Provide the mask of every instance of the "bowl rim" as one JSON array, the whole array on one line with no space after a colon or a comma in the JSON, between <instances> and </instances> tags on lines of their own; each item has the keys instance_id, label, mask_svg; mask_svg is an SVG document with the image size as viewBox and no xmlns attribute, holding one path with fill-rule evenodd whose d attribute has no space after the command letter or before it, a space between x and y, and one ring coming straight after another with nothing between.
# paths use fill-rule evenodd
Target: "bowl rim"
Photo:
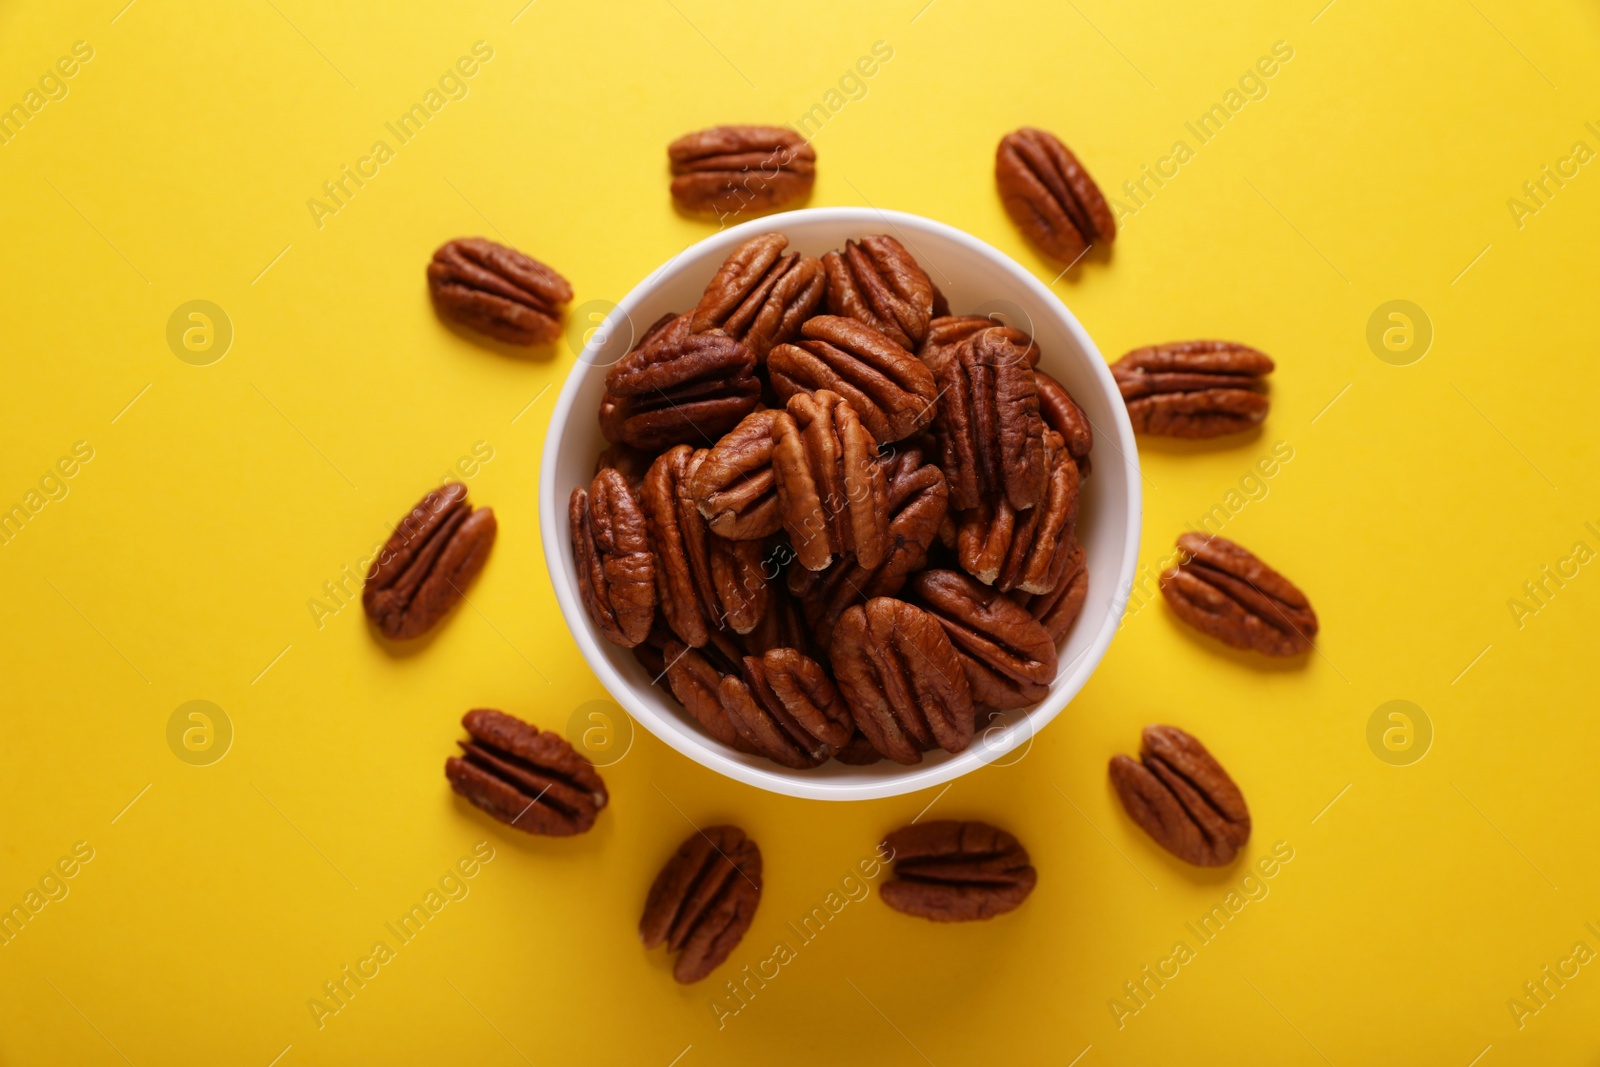
<instances>
[{"instance_id":1,"label":"bowl rim","mask_svg":"<svg viewBox=\"0 0 1600 1067\"><path fill-rule=\"evenodd\" d=\"M941 221L905 212L871 207L838 206L805 208L762 216L696 240L650 272L619 301L570 367L553 409L542 447L537 502L544 560L563 618L584 659L608 693L643 727L683 756L737 782L794 798L838 801L869 800L907 794L944 784L1006 756L1052 721L1071 703L1098 667L1119 628L1130 597L1138 557L1142 520L1142 489L1140 463L1132 426L1110 370L1094 341L1062 299L1020 263L982 239ZM618 673L599 644L601 640L576 589L576 576L570 560L555 560L568 508L554 497L560 447L578 395L589 375L607 371L590 357L612 327L625 321L677 264L707 252L727 250L760 233L784 230L787 221L860 222L864 234L873 226L935 233L984 259L1015 280L1055 314L1084 354L1111 403L1115 450L1128 479L1122 561L1105 617L1061 688L1002 729L999 739L988 738L941 762L905 766L902 773L862 782L812 778L774 763L771 768L743 764L722 751L714 740L664 723L661 714L636 695L634 684Z\"/></svg>"}]
</instances>

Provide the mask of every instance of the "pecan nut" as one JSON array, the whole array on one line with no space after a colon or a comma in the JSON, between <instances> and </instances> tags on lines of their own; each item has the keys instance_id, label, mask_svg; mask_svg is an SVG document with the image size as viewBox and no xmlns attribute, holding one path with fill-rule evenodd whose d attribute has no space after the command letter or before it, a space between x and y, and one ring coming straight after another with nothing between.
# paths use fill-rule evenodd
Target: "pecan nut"
<instances>
[{"instance_id":1,"label":"pecan nut","mask_svg":"<svg viewBox=\"0 0 1600 1067\"><path fill-rule=\"evenodd\" d=\"M955 316L945 315L932 320L927 337L917 351L918 357L938 375L940 366L964 342L978 332L1003 324L996 319L982 316ZM1018 336L1027 337L1027 348L1022 357L1031 367L1036 367L1041 353L1036 343L1019 329Z\"/></svg>"},{"instance_id":2,"label":"pecan nut","mask_svg":"<svg viewBox=\"0 0 1600 1067\"><path fill-rule=\"evenodd\" d=\"M1055 643L1047 630L1027 610L1003 594L953 570L927 570L918 575L910 584L911 593L943 627L964 669L976 705L1000 711L1026 707L1045 698L1058 666Z\"/></svg>"},{"instance_id":3,"label":"pecan nut","mask_svg":"<svg viewBox=\"0 0 1600 1067\"><path fill-rule=\"evenodd\" d=\"M665 317L654 324L637 345L608 371L600 412L600 426L606 439L654 453L681 443L709 445L758 405L762 383L754 375L755 359L743 344L720 332L691 334L688 315Z\"/></svg>"},{"instance_id":4,"label":"pecan nut","mask_svg":"<svg viewBox=\"0 0 1600 1067\"><path fill-rule=\"evenodd\" d=\"M1130 351L1110 367L1137 432L1183 438L1210 438L1248 430L1264 420L1270 406L1263 377L1275 368L1269 356L1245 345L1223 341L1190 341L1151 346Z\"/></svg>"},{"instance_id":5,"label":"pecan nut","mask_svg":"<svg viewBox=\"0 0 1600 1067\"><path fill-rule=\"evenodd\" d=\"M481 238L463 238L449 241L436 250L427 270L430 292L441 313L451 320L507 343L526 345L552 342L560 336L562 311L574 296L570 283L553 269L512 248Z\"/></svg>"},{"instance_id":6,"label":"pecan nut","mask_svg":"<svg viewBox=\"0 0 1600 1067\"><path fill-rule=\"evenodd\" d=\"M1041 416L1046 426L1060 434L1069 453L1076 463L1082 476L1087 476L1090 471L1090 455L1093 445L1092 426L1086 415L1064 387L1055 378L1035 368L1035 383L1039 398Z\"/></svg>"},{"instance_id":7,"label":"pecan nut","mask_svg":"<svg viewBox=\"0 0 1600 1067\"><path fill-rule=\"evenodd\" d=\"M833 756L838 762L851 766L865 766L880 762L885 758L857 728L849 741Z\"/></svg>"},{"instance_id":8,"label":"pecan nut","mask_svg":"<svg viewBox=\"0 0 1600 1067\"><path fill-rule=\"evenodd\" d=\"M1011 834L979 821L938 820L906 826L887 835L880 850L894 856L894 876L881 890L884 903L899 912L939 922L985 920L1017 908L1036 885L1037 877L1027 852Z\"/></svg>"},{"instance_id":9,"label":"pecan nut","mask_svg":"<svg viewBox=\"0 0 1600 1067\"><path fill-rule=\"evenodd\" d=\"M1110 779L1130 817L1161 846L1187 863L1212 867L1228 865L1248 841L1252 822L1243 796L1229 775L1198 740L1176 727L1152 725L1143 730L1140 762L1120 753L1110 760Z\"/></svg>"},{"instance_id":10,"label":"pecan nut","mask_svg":"<svg viewBox=\"0 0 1600 1067\"><path fill-rule=\"evenodd\" d=\"M714 534L734 540L752 540L767 537L782 528L775 475L772 467L773 427L781 412L764 408L750 414L712 446L690 482L690 494Z\"/></svg>"},{"instance_id":11,"label":"pecan nut","mask_svg":"<svg viewBox=\"0 0 1600 1067\"><path fill-rule=\"evenodd\" d=\"M972 740L975 716L972 694L963 666L939 622L922 609L899 600L879 596L845 611L834 630L829 648L837 684L851 710L856 726L879 752L901 764L919 764L922 752L937 747L953 753L964 750Z\"/></svg>"},{"instance_id":12,"label":"pecan nut","mask_svg":"<svg viewBox=\"0 0 1600 1067\"><path fill-rule=\"evenodd\" d=\"M595 476L587 493L581 486L574 489L569 503L569 524L582 597L591 618L610 641L624 647L638 646L649 634L655 617L656 595L655 558L650 546L645 518L623 475L614 468L604 468Z\"/></svg>"},{"instance_id":13,"label":"pecan nut","mask_svg":"<svg viewBox=\"0 0 1600 1067\"><path fill-rule=\"evenodd\" d=\"M1031 615L1042 624L1057 645L1064 640L1082 610L1088 590L1088 575L1084 550L1080 544L1074 544L1067 564L1053 589L1043 594L1029 594L1018 591L1011 594L1013 599L1028 610Z\"/></svg>"},{"instance_id":14,"label":"pecan nut","mask_svg":"<svg viewBox=\"0 0 1600 1067\"><path fill-rule=\"evenodd\" d=\"M980 581L1006 593L1017 588L1029 593L1044 593L1054 589L1072 554L1079 503L1080 475L1059 434L1052 430L1044 434L1045 460L1050 471L1047 494L1036 506L1018 513L1004 495L984 499L979 506L958 516L958 554L961 567Z\"/></svg>"},{"instance_id":15,"label":"pecan nut","mask_svg":"<svg viewBox=\"0 0 1600 1067\"><path fill-rule=\"evenodd\" d=\"M850 403L879 445L903 439L931 423L940 400L932 372L917 357L889 337L853 319L830 315L813 317L801 327L802 340L774 347L767 358L772 387L785 400L799 393L825 389L840 394Z\"/></svg>"},{"instance_id":16,"label":"pecan nut","mask_svg":"<svg viewBox=\"0 0 1600 1067\"><path fill-rule=\"evenodd\" d=\"M461 721L471 740L459 742L463 755L446 759L446 775L454 791L498 820L524 832L554 836L567 836L589 831L610 796L594 765L557 733L541 730L512 716L493 709L473 709Z\"/></svg>"},{"instance_id":17,"label":"pecan nut","mask_svg":"<svg viewBox=\"0 0 1600 1067\"><path fill-rule=\"evenodd\" d=\"M1116 232L1115 219L1098 186L1072 153L1053 133L1024 127L1001 138L996 157L996 180L1005 208L1015 224L1042 250L1062 261L1074 262L1095 242L1113 242Z\"/></svg>"},{"instance_id":18,"label":"pecan nut","mask_svg":"<svg viewBox=\"0 0 1600 1067\"><path fill-rule=\"evenodd\" d=\"M1294 585L1246 549L1227 539L1192 532L1181 535L1176 542L1185 557L1178 566L1162 573L1159 583L1163 596L1183 622L1235 648L1252 649L1270 656L1295 656L1311 649L1319 628L1317 618L1306 596Z\"/></svg>"},{"instance_id":19,"label":"pecan nut","mask_svg":"<svg viewBox=\"0 0 1600 1067\"><path fill-rule=\"evenodd\" d=\"M751 924L760 899L762 886L762 858L758 846L735 826L715 826L697 831L685 840L663 867L650 888L638 929L646 950L665 943L670 951L681 951L672 971L676 982L689 985L708 976L736 947Z\"/></svg>"},{"instance_id":20,"label":"pecan nut","mask_svg":"<svg viewBox=\"0 0 1600 1067\"><path fill-rule=\"evenodd\" d=\"M1046 493L1049 475L1044 456L1044 428L1033 370L1025 359L1032 338L1013 328L992 326L974 333L939 361L936 379L940 396L934 430L941 447L941 465L950 486L952 508L964 511L978 506L984 497L1004 493L1016 511L1033 507Z\"/></svg>"},{"instance_id":21,"label":"pecan nut","mask_svg":"<svg viewBox=\"0 0 1600 1067\"><path fill-rule=\"evenodd\" d=\"M913 448L894 456L887 468L889 518L886 551L877 567L865 567L855 557L838 560L820 573L793 567L788 571L787 582L790 593L798 598L807 623L820 646L826 647L839 617L850 607L872 597L897 595L911 574L922 569L946 513L948 492L942 472L933 464L924 462L921 450Z\"/></svg>"},{"instance_id":22,"label":"pecan nut","mask_svg":"<svg viewBox=\"0 0 1600 1067\"><path fill-rule=\"evenodd\" d=\"M843 251L828 252L821 261L826 273L828 307L832 314L848 317L874 328L907 349L916 350L927 336L935 302L935 289L929 277L902 244L888 235L869 235L857 242L848 240Z\"/></svg>"},{"instance_id":23,"label":"pecan nut","mask_svg":"<svg viewBox=\"0 0 1600 1067\"><path fill-rule=\"evenodd\" d=\"M812 146L791 128L768 126L720 126L689 133L667 146L673 176L671 195L680 208L688 212L727 215L745 210L766 211L805 196L814 184L816 153Z\"/></svg>"},{"instance_id":24,"label":"pecan nut","mask_svg":"<svg viewBox=\"0 0 1600 1067\"><path fill-rule=\"evenodd\" d=\"M754 751L734 726L722 704L720 690L722 681L729 673L726 658L712 646L702 650L690 648L670 635L664 642L662 650L663 667L655 676L658 681L664 676L669 692L714 739L723 744L742 752Z\"/></svg>"},{"instance_id":25,"label":"pecan nut","mask_svg":"<svg viewBox=\"0 0 1600 1067\"><path fill-rule=\"evenodd\" d=\"M484 567L498 528L491 508L474 509L467 502L466 486L452 482L429 493L400 521L366 575L362 597L364 611L384 636L393 639L415 638L433 627L462 597L462 591Z\"/></svg>"},{"instance_id":26,"label":"pecan nut","mask_svg":"<svg viewBox=\"0 0 1600 1067\"><path fill-rule=\"evenodd\" d=\"M876 444L850 404L837 394L822 389L814 394L796 393L773 423L772 461L779 511L797 559L808 570L822 570L838 556L852 556L865 567L878 567L887 548L888 505L885 473L876 456Z\"/></svg>"},{"instance_id":27,"label":"pecan nut","mask_svg":"<svg viewBox=\"0 0 1600 1067\"><path fill-rule=\"evenodd\" d=\"M728 719L754 750L785 766L802 769L818 766L848 742L855 729L851 713L822 666L791 648L776 648L759 657L744 657L741 674L724 676L720 684L721 705Z\"/></svg>"},{"instance_id":28,"label":"pecan nut","mask_svg":"<svg viewBox=\"0 0 1600 1067\"><path fill-rule=\"evenodd\" d=\"M745 634L754 628L766 610L767 581L763 570L761 542L734 542L710 533L687 488L707 452L679 445L660 455L647 473L641 494L641 506L655 555L657 599L672 631L691 647L704 647L714 630L725 628Z\"/></svg>"},{"instance_id":29,"label":"pecan nut","mask_svg":"<svg viewBox=\"0 0 1600 1067\"><path fill-rule=\"evenodd\" d=\"M822 263L814 257L782 253L788 242L783 234L767 233L743 242L722 264L691 313L690 330L696 333L718 330L744 343L760 364L774 345L796 337L803 322L818 311L826 286Z\"/></svg>"}]
</instances>

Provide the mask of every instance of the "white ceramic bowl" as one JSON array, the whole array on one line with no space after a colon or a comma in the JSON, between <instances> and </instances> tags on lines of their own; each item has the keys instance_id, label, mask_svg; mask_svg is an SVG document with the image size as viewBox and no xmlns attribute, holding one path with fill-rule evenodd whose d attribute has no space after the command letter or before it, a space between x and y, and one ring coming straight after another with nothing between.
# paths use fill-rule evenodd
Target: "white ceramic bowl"
<instances>
[{"instance_id":1,"label":"white ceramic bowl","mask_svg":"<svg viewBox=\"0 0 1600 1067\"><path fill-rule=\"evenodd\" d=\"M911 214L865 208L811 208L759 218L705 238L673 258L632 289L595 333L568 377L555 408L544 446L539 503L546 560L559 605L579 647L604 686L641 725L688 758L746 784L797 797L830 800L860 800L908 793L944 783L992 761L1021 759L1036 732L1064 709L1094 671L1117 629L1131 588L1139 542L1141 503L1138 457L1131 425L1113 379L1095 344L1053 292L1017 263L979 239L941 223ZM721 262L740 242L770 230L786 234L792 250L819 256L865 234L888 233L905 245L930 274L956 314L991 314L1033 334L1043 353L1040 366L1063 383L1094 425L1093 472L1084 484L1078 529L1089 569L1089 590L1084 608L1062 650L1058 674L1041 704L996 721L964 753L927 752L922 763L909 767L886 761L860 768L831 761L813 770L796 770L725 747L710 737L636 661L630 651L613 645L595 628L582 602L568 527L568 502L574 487L590 483L597 455L606 447L597 420L605 373L662 314L691 309Z\"/></svg>"}]
</instances>

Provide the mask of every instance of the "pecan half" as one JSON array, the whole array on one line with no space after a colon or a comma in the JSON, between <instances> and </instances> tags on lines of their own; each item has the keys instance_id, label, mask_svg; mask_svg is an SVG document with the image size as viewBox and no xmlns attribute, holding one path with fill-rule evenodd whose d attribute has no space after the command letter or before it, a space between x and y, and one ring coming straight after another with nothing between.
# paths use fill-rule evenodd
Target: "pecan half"
<instances>
[{"instance_id":1,"label":"pecan half","mask_svg":"<svg viewBox=\"0 0 1600 1067\"><path fill-rule=\"evenodd\" d=\"M651 552L645 518L623 475L613 468L604 468L595 476L587 493L581 486L574 489L569 503L569 523L581 593L588 613L607 639L623 647L635 647L648 636L655 617L656 593L655 558Z\"/></svg>"},{"instance_id":2,"label":"pecan half","mask_svg":"<svg viewBox=\"0 0 1600 1067\"><path fill-rule=\"evenodd\" d=\"M433 627L462 597L462 592L483 567L496 537L497 525L492 508L473 509L467 502L466 486L452 482L429 493L400 521L366 574L362 597L364 611L384 636L393 639L415 638Z\"/></svg>"},{"instance_id":3,"label":"pecan half","mask_svg":"<svg viewBox=\"0 0 1600 1067\"><path fill-rule=\"evenodd\" d=\"M837 556L852 556L866 567L878 567L887 548L888 505L885 472L876 457L876 444L854 410L841 396L826 389L813 393L796 393L773 423L772 463L780 514L799 563L809 570L822 570Z\"/></svg>"},{"instance_id":4,"label":"pecan half","mask_svg":"<svg viewBox=\"0 0 1600 1067\"><path fill-rule=\"evenodd\" d=\"M1069 264L1079 258L1089 246L1097 242L1112 243L1116 234L1115 219L1098 186L1072 153L1055 135L1038 129L1022 128L1001 138L996 157L996 180L1005 208L1015 224L1042 250Z\"/></svg>"},{"instance_id":5,"label":"pecan half","mask_svg":"<svg viewBox=\"0 0 1600 1067\"><path fill-rule=\"evenodd\" d=\"M727 659L713 647L702 650L690 648L674 637L669 636L664 642L662 652L663 668L660 674L664 676L670 693L711 736L719 742L742 752L754 751L734 726L722 704L720 689L723 678L729 674Z\"/></svg>"},{"instance_id":6,"label":"pecan half","mask_svg":"<svg viewBox=\"0 0 1600 1067\"><path fill-rule=\"evenodd\" d=\"M685 840L663 867L650 888L638 929L646 950L665 943L670 951L682 951L673 968L674 980L687 985L703 979L727 958L749 928L759 902L762 888L762 858L758 846L735 826L715 826L697 831Z\"/></svg>"},{"instance_id":7,"label":"pecan half","mask_svg":"<svg viewBox=\"0 0 1600 1067\"><path fill-rule=\"evenodd\" d=\"M1069 453L1076 463L1082 476L1087 476L1090 471L1090 455L1093 445L1092 426L1087 417L1068 392L1055 378L1035 368L1035 383L1039 398L1041 416L1046 426L1060 434Z\"/></svg>"},{"instance_id":8,"label":"pecan half","mask_svg":"<svg viewBox=\"0 0 1600 1067\"><path fill-rule=\"evenodd\" d=\"M662 454L647 473L641 495L641 505L656 558L657 599L672 631L691 647L704 647L713 631L724 627L745 634L755 627L766 610L767 583L762 564L762 543L753 541L735 542L711 534L688 493L688 485L706 453L681 444Z\"/></svg>"},{"instance_id":9,"label":"pecan half","mask_svg":"<svg viewBox=\"0 0 1600 1067\"><path fill-rule=\"evenodd\" d=\"M744 210L765 211L805 196L814 184L816 152L796 131L785 127L761 126L719 126L687 134L667 146L673 176L670 194L683 211L726 215Z\"/></svg>"},{"instance_id":10,"label":"pecan half","mask_svg":"<svg viewBox=\"0 0 1600 1067\"><path fill-rule=\"evenodd\" d=\"M690 484L690 494L713 533L735 540L751 540L767 537L782 528L775 475L772 468L773 428L781 413L767 408L749 414L710 448Z\"/></svg>"},{"instance_id":11,"label":"pecan half","mask_svg":"<svg viewBox=\"0 0 1600 1067\"><path fill-rule=\"evenodd\" d=\"M1081 475L1058 434L1051 429L1044 434L1045 458L1050 474L1046 496L1034 507L1018 513L1004 496L985 498L978 507L958 515L958 554L962 568L984 583L1004 592L1016 589L1038 594L1054 589L1067 564L1074 545Z\"/></svg>"},{"instance_id":12,"label":"pecan half","mask_svg":"<svg viewBox=\"0 0 1600 1067\"><path fill-rule=\"evenodd\" d=\"M754 374L755 359L743 344L721 333L691 334L688 315L659 319L635 347L606 373L606 389L600 408L600 426L607 440L654 452L682 443L709 445L757 406L762 385Z\"/></svg>"},{"instance_id":13,"label":"pecan half","mask_svg":"<svg viewBox=\"0 0 1600 1067\"><path fill-rule=\"evenodd\" d=\"M1035 506L1046 494L1049 476L1044 453L1044 428L1033 371L1026 361L1032 338L1010 327L991 327L975 332L938 363L937 382L940 397L934 431L941 444L942 468L950 485L952 509L967 510L978 506L984 496L1003 493L1018 512Z\"/></svg>"},{"instance_id":14,"label":"pecan half","mask_svg":"<svg viewBox=\"0 0 1600 1067\"><path fill-rule=\"evenodd\" d=\"M690 331L699 333L717 329L744 343L760 364L773 346L797 336L802 323L819 309L826 286L822 264L816 257L781 253L789 241L780 233L759 235L740 245L718 269L691 315Z\"/></svg>"},{"instance_id":15,"label":"pecan half","mask_svg":"<svg viewBox=\"0 0 1600 1067\"><path fill-rule=\"evenodd\" d=\"M884 903L897 911L938 922L986 920L1017 908L1032 891L1038 879L1027 852L1011 834L979 821L939 820L906 826L887 835L882 846L894 856L894 878L883 885L881 892Z\"/></svg>"},{"instance_id":16,"label":"pecan half","mask_svg":"<svg viewBox=\"0 0 1600 1067\"><path fill-rule=\"evenodd\" d=\"M828 252L821 261L826 273L828 306L832 314L854 319L876 329L903 347L914 351L927 336L935 300L935 290L930 278L900 242L888 235L869 235L857 242L848 240L843 251Z\"/></svg>"},{"instance_id":17,"label":"pecan half","mask_svg":"<svg viewBox=\"0 0 1600 1067\"><path fill-rule=\"evenodd\" d=\"M1247 346L1225 341L1189 341L1133 349L1110 367L1137 432L1184 438L1210 438L1247 430L1263 421L1270 407L1262 378L1275 368L1269 356Z\"/></svg>"},{"instance_id":18,"label":"pecan half","mask_svg":"<svg viewBox=\"0 0 1600 1067\"><path fill-rule=\"evenodd\" d=\"M967 676L975 704L1000 711L1026 707L1044 699L1057 670L1057 656L1054 639L1027 610L999 592L952 570L927 570L918 575L911 583L910 592L945 629Z\"/></svg>"},{"instance_id":19,"label":"pecan half","mask_svg":"<svg viewBox=\"0 0 1600 1067\"><path fill-rule=\"evenodd\" d=\"M430 292L441 313L449 319L505 342L527 346L552 341L560 337L562 312L574 296L570 283L553 269L512 248L481 238L463 238L449 241L436 250L427 270Z\"/></svg>"},{"instance_id":20,"label":"pecan half","mask_svg":"<svg viewBox=\"0 0 1600 1067\"><path fill-rule=\"evenodd\" d=\"M1252 822L1243 796L1229 775L1198 740L1174 726L1150 725L1142 731L1141 762L1119 753L1110 760L1110 778L1129 816L1161 846L1186 862L1200 866L1228 865L1248 841Z\"/></svg>"},{"instance_id":21,"label":"pecan half","mask_svg":"<svg viewBox=\"0 0 1600 1067\"><path fill-rule=\"evenodd\" d=\"M952 355L959 345L980 331L1004 324L995 319L981 316L955 316L945 315L932 320L927 337L917 351L918 356L937 374L939 367L947 356ZM1023 357L1029 365L1036 367L1041 354L1037 344L1029 337ZM1026 337L1025 333L1019 330L1017 334Z\"/></svg>"},{"instance_id":22,"label":"pecan half","mask_svg":"<svg viewBox=\"0 0 1600 1067\"><path fill-rule=\"evenodd\" d=\"M560 736L493 709L473 709L461 721L471 740L458 742L464 755L446 759L445 773L454 791L499 821L529 833L564 837L589 830L610 796L593 765Z\"/></svg>"},{"instance_id":23,"label":"pecan half","mask_svg":"<svg viewBox=\"0 0 1600 1067\"><path fill-rule=\"evenodd\" d=\"M1027 609L1032 616L1041 623L1058 645L1064 640L1081 612L1088 590L1088 575L1084 550L1080 544L1074 544L1067 564L1054 589L1042 594L1030 594L1018 591L1011 594L1012 599Z\"/></svg>"},{"instance_id":24,"label":"pecan half","mask_svg":"<svg viewBox=\"0 0 1600 1067\"><path fill-rule=\"evenodd\" d=\"M874 596L893 596L900 592L909 576L924 567L930 549L946 513L948 492L942 472L934 464L924 462L922 450L912 448L893 457L887 467L889 519L886 550L879 566L868 568L852 557L838 560L819 573L799 567L789 569L787 577L788 590L799 599L806 621L820 646L827 647L835 624L846 609Z\"/></svg>"},{"instance_id":25,"label":"pecan half","mask_svg":"<svg viewBox=\"0 0 1600 1067\"><path fill-rule=\"evenodd\" d=\"M844 612L833 632L829 654L836 682L851 710L856 725L878 751L901 764L919 764L922 752L937 747L952 752L963 751L972 741L975 715L971 691L962 664L939 622L922 609L898 600L879 596Z\"/></svg>"},{"instance_id":26,"label":"pecan half","mask_svg":"<svg viewBox=\"0 0 1600 1067\"><path fill-rule=\"evenodd\" d=\"M1169 569L1160 576L1160 591L1178 616L1191 626L1235 648L1252 649L1270 656L1295 656L1311 649L1319 628L1317 618L1306 596L1294 585L1246 549L1229 540L1192 532L1181 535L1176 543L1186 556L1176 568Z\"/></svg>"},{"instance_id":27,"label":"pecan half","mask_svg":"<svg viewBox=\"0 0 1600 1067\"><path fill-rule=\"evenodd\" d=\"M730 722L754 750L783 765L802 769L818 766L848 742L855 729L851 713L822 666L792 648L776 648L759 657L748 656L743 659L741 675L727 675L720 683L720 702Z\"/></svg>"},{"instance_id":28,"label":"pecan half","mask_svg":"<svg viewBox=\"0 0 1600 1067\"><path fill-rule=\"evenodd\" d=\"M783 400L799 393L827 389L846 397L879 445L903 439L932 422L940 398L931 370L911 353L886 335L853 319L824 314L810 319L801 327L802 340L772 348L767 364L773 388Z\"/></svg>"}]
</instances>

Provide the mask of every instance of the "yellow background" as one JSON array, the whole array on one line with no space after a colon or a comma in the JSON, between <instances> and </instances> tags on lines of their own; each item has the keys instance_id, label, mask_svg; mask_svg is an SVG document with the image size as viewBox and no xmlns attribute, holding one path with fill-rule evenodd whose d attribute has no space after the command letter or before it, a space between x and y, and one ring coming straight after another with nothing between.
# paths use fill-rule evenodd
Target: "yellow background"
<instances>
[{"instance_id":1,"label":"yellow background","mask_svg":"<svg viewBox=\"0 0 1600 1067\"><path fill-rule=\"evenodd\" d=\"M1600 968L1590 963L1520 1028L1506 1002L1600 927L1594 651L1600 564L1589 563L1519 626L1507 602L1600 527L1594 412L1600 168L1591 162L1519 228L1506 202L1600 126L1594 5L1483 0L1240 2L1201 11L1168 3L982 4L970 0L762 5L661 0L603 7L559 0L338 5L100 0L6 5L0 16L0 104L18 100L80 39L95 55L0 153L5 389L0 394L0 505L9 510L79 440L95 455L1 552L0 904L9 910L80 840L95 856L0 954L0 1061L19 1064L678 1063L766 1062L1443 1064L1594 1063ZM994 142L1022 123L1057 130L1112 195L1156 161L1279 40L1294 57L1123 226L1114 250L1053 283L1110 359L1138 344L1207 335L1245 340L1277 358L1271 417L1259 437L1196 448L1146 443L1143 566L1152 567L1281 440L1294 456L1224 528L1308 590L1324 625L1318 654L1287 668L1227 652L1181 628L1159 600L1135 610L1086 690L1021 760L919 795L836 807L762 794L703 771L642 732L605 774L614 800L592 834L563 842L510 833L452 796L440 771L468 707L490 705L564 732L575 709L605 697L562 627L542 561L534 496L544 428L573 354L565 342L529 356L449 329L429 307L422 267L441 240L485 232L557 266L585 301L613 299L709 227L672 211L663 147L680 133L724 121L793 122L881 39L894 55L821 129L814 205L868 204L931 215L993 242L1050 281L1059 271L1019 238L992 188ZM927 817L980 816L1012 829L1031 850L1040 886L1019 911L987 924L933 927L869 899L850 904L720 1031L709 1002L741 965L756 963L891 830L936 801ZM317 622L307 605L479 440L494 450L468 487L500 516L500 540L466 607L410 656L380 648L355 606ZM1285 840L1295 856L1209 946L1187 932L1247 871L1196 872L1156 849L1118 809L1103 767L1154 720L1200 735L1244 787L1256 822L1247 864ZM754 926L722 972L685 990L633 932L648 880L693 823L737 820L763 847L767 887ZM482 840L496 852L469 887L319 1031L306 1003ZM494 58L321 229L305 206L480 39ZM180 363L164 341L168 315L193 298L224 307L236 334L226 358L203 368ZM223 707L236 735L220 763L190 767L167 748L168 716L192 698ZM1421 362L1391 367L1367 347L1367 318L1391 298L1423 307L1436 336ZM1367 718L1392 698L1420 705L1436 734L1424 760L1392 767L1367 747ZM1182 938L1197 956L1119 1030L1108 1002Z\"/></svg>"}]
</instances>

